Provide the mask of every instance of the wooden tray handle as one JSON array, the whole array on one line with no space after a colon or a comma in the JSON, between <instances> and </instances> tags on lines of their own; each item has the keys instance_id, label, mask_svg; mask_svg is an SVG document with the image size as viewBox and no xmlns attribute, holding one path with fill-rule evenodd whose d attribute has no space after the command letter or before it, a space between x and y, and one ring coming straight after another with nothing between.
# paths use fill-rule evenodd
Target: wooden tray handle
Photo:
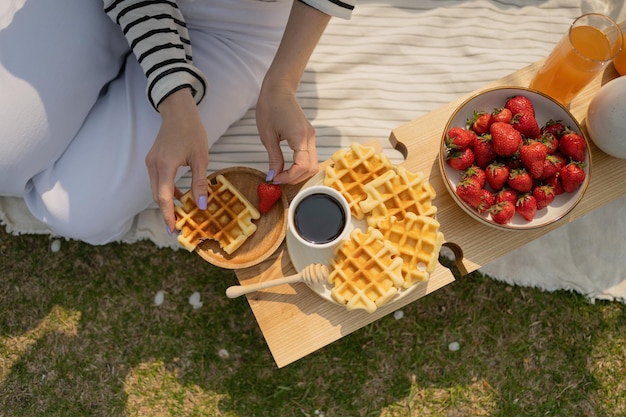
<instances>
[{"instance_id":1,"label":"wooden tray handle","mask_svg":"<svg viewBox=\"0 0 626 417\"><path fill-rule=\"evenodd\" d=\"M461 276L464 276L468 274L468 270L463 263L463 259L464 257L463 252L460 246L455 243L451 242L445 242L442 246L449 248L453 253L455 257L454 262Z\"/></svg>"}]
</instances>

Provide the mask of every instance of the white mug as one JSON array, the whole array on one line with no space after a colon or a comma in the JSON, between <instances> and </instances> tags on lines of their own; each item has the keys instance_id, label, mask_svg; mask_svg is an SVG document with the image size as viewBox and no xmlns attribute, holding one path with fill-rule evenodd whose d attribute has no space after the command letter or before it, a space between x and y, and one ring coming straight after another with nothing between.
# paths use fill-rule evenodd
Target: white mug
<instances>
[{"instance_id":1,"label":"white mug","mask_svg":"<svg viewBox=\"0 0 626 417\"><path fill-rule=\"evenodd\" d=\"M351 212L347 201L341 193L330 187L322 185L316 185L301 190L291 201L288 212L288 226L293 236L303 245L315 249L326 249L334 247L347 237L351 230Z\"/></svg>"}]
</instances>

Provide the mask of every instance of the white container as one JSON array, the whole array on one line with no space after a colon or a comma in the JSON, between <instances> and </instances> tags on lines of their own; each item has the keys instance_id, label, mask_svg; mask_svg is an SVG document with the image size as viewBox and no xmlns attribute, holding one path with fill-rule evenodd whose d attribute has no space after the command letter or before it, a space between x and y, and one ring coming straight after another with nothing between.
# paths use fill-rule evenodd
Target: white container
<instances>
[{"instance_id":1,"label":"white container","mask_svg":"<svg viewBox=\"0 0 626 417\"><path fill-rule=\"evenodd\" d=\"M316 185L301 190L294 198L290 204L288 212L288 229L299 242L300 244L312 249L332 249L345 239L351 230L351 215L348 203L343 195L333 188L322 185ZM304 204L317 197L323 206L313 204L303 211L304 215L299 215L299 210L304 210ZM323 236L322 240L318 241L311 236L307 237L307 228L309 233L321 232ZM303 223L298 225L298 220ZM321 208L325 206L327 210Z\"/></svg>"},{"instance_id":2,"label":"white container","mask_svg":"<svg viewBox=\"0 0 626 417\"><path fill-rule=\"evenodd\" d=\"M626 76L622 76L611 81L604 85L590 103L587 112L586 125L588 134L591 140L604 152L611 156L622 159L626 159Z\"/></svg>"}]
</instances>

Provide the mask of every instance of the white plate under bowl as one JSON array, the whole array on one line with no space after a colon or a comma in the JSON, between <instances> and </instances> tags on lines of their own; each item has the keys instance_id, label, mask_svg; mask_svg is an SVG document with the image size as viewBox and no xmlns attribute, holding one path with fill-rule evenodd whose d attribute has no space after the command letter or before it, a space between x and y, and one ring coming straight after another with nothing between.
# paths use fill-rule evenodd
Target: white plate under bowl
<instances>
[{"instance_id":1,"label":"white plate under bowl","mask_svg":"<svg viewBox=\"0 0 626 417\"><path fill-rule=\"evenodd\" d=\"M289 227L287 227L286 238L287 250L293 265L297 272L301 272L305 267L313 263L323 264L330 267L330 261L333 257L334 248L318 249L313 249L300 243L295 237ZM331 292L333 285L327 283L321 284L307 284L310 289L324 299L340 306L331 296ZM388 305L398 301L409 294L419 286L419 283L406 289L403 288L399 289L397 295L386 304ZM302 190L315 185L323 184L325 172L321 171L309 180L303 185ZM357 228L364 232L367 230L367 223L365 219L361 220L356 219L352 216L351 221L352 229Z\"/></svg>"},{"instance_id":2,"label":"white plate under bowl","mask_svg":"<svg viewBox=\"0 0 626 417\"><path fill-rule=\"evenodd\" d=\"M470 216L482 223L499 229L520 231L544 227L560 219L572 210L581 200L588 185L590 177L591 159L589 141L578 122L566 108L548 96L538 91L520 87L499 87L483 91L469 98L457 108L450 118L443 132L439 155L439 162L445 185L455 202ZM587 145L585 168L586 179L576 192L559 194L548 207L538 211L534 219L528 222L517 213L509 224L502 225L494 222L489 214L481 214L458 197L455 191L457 183L461 180L462 172L452 169L446 162L445 134L453 127L468 128L467 120L472 118L474 111L485 111L490 113L496 108L503 107L508 97L523 95L530 99L533 104L537 121L540 127L544 126L550 119L561 122L584 137Z\"/></svg>"}]
</instances>

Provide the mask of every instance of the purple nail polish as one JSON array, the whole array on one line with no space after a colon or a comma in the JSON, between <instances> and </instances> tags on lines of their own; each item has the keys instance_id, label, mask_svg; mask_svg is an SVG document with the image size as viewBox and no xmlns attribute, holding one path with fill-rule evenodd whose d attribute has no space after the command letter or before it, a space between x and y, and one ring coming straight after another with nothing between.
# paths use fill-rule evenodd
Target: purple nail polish
<instances>
[{"instance_id":1,"label":"purple nail polish","mask_svg":"<svg viewBox=\"0 0 626 417\"><path fill-rule=\"evenodd\" d=\"M170 228L168 228L170 227L166 225L166 228L167 234L171 236L172 234L172 232Z\"/></svg>"},{"instance_id":2,"label":"purple nail polish","mask_svg":"<svg viewBox=\"0 0 626 417\"><path fill-rule=\"evenodd\" d=\"M272 169L271 169L267 172L266 179L267 182L272 181L273 178L275 174L275 171Z\"/></svg>"},{"instance_id":3,"label":"purple nail polish","mask_svg":"<svg viewBox=\"0 0 626 417\"><path fill-rule=\"evenodd\" d=\"M200 196L198 199L198 207L202 210L206 210L207 208L207 197L205 196Z\"/></svg>"}]
</instances>

